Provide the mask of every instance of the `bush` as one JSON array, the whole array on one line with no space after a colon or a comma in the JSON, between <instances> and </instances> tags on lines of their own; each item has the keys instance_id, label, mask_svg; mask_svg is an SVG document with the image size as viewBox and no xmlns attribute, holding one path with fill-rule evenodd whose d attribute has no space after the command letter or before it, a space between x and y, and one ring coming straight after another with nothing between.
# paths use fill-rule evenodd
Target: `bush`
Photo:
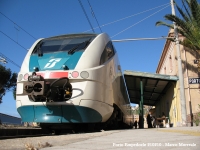
<instances>
[{"instance_id":1,"label":"bush","mask_svg":"<svg viewBox=\"0 0 200 150\"><path fill-rule=\"evenodd\" d=\"M196 126L199 126L200 120L200 112L199 112L195 114L194 117L194 122ZM199 106L200 109L200 104L198 104Z\"/></svg>"}]
</instances>

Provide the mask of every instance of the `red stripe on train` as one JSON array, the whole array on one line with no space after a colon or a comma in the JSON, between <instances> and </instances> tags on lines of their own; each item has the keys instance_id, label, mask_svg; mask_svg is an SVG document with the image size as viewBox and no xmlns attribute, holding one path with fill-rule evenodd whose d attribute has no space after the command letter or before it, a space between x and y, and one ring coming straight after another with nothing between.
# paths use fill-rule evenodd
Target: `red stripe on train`
<instances>
[{"instance_id":1,"label":"red stripe on train","mask_svg":"<svg viewBox=\"0 0 200 150\"><path fill-rule=\"evenodd\" d=\"M46 79L50 78L48 79L53 78L57 78L68 77L68 72L50 72L42 73L38 72L35 74L40 75L44 78Z\"/></svg>"}]
</instances>

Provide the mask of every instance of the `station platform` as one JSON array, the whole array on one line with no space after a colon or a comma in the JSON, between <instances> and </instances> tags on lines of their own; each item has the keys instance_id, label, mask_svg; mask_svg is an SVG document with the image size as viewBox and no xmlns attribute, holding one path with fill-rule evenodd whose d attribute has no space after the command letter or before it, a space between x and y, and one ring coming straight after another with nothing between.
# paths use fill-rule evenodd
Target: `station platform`
<instances>
[{"instance_id":1,"label":"station platform","mask_svg":"<svg viewBox=\"0 0 200 150\"><path fill-rule=\"evenodd\" d=\"M97 137L93 138L90 138L74 142L73 143L63 144L59 146L48 147L41 150L75 150L79 149L83 150L90 149L120 149L144 149L152 149L156 150L159 149L166 150L170 149L183 150L199 150L200 146L200 126L196 127L186 127L160 128L138 129L122 130L118 130L112 133ZM60 137L59 140L63 140Z\"/></svg>"}]
</instances>

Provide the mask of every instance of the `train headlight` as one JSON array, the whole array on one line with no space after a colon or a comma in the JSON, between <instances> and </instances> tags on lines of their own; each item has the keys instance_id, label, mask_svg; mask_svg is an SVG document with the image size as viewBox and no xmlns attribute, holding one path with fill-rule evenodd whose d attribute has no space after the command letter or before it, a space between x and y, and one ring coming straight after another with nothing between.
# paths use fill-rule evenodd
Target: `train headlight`
<instances>
[{"instance_id":1,"label":"train headlight","mask_svg":"<svg viewBox=\"0 0 200 150\"><path fill-rule=\"evenodd\" d=\"M33 68L35 72L39 71L39 68L37 67L33 67Z\"/></svg>"},{"instance_id":2,"label":"train headlight","mask_svg":"<svg viewBox=\"0 0 200 150\"><path fill-rule=\"evenodd\" d=\"M24 80L28 80L28 78L29 74L27 72L24 76Z\"/></svg>"},{"instance_id":3,"label":"train headlight","mask_svg":"<svg viewBox=\"0 0 200 150\"><path fill-rule=\"evenodd\" d=\"M85 79L89 77L89 73L86 71L82 71L80 74L81 77Z\"/></svg>"},{"instance_id":4,"label":"train headlight","mask_svg":"<svg viewBox=\"0 0 200 150\"><path fill-rule=\"evenodd\" d=\"M23 77L22 73L21 75L20 73L18 76L18 81L21 81Z\"/></svg>"},{"instance_id":5,"label":"train headlight","mask_svg":"<svg viewBox=\"0 0 200 150\"><path fill-rule=\"evenodd\" d=\"M80 74L76 71L74 71L73 73L72 71L72 76L73 78L77 78L79 75Z\"/></svg>"}]
</instances>

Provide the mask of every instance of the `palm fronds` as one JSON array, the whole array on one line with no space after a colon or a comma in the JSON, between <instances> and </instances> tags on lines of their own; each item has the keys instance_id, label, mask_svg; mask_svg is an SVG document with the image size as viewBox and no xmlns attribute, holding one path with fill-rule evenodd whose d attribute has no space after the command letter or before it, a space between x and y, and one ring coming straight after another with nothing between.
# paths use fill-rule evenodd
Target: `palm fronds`
<instances>
[{"instance_id":1,"label":"palm fronds","mask_svg":"<svg viewBox=\"0 0 200 150\"><path fill-rule=\"evenodd\" d=\"M165 20L173 22L175 22L178 28L178 32L183 36L185 37L184 41L182 41L179 43L191 49L196 50L200 50L200 4L196 1L198 0L182 0L183 8L182 10L175 2L175 4L177 9L181 16L180 18L172 14L168 14L164 16ZM161 25L166 26L173 29L174 27L172 22L172 24L168 24L168 23L162 21L158 21L157 23L156 21L156 26L160 26Z\"/></svg>"}]
</instances>

